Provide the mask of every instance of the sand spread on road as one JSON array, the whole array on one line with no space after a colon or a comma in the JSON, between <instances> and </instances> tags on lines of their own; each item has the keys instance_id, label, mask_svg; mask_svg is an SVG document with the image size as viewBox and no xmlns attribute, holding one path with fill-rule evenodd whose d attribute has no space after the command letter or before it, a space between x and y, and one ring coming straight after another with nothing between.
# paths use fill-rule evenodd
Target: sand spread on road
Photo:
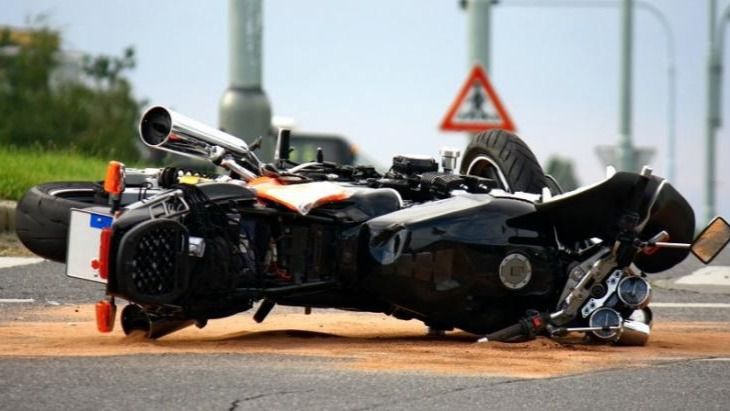
<instances>
[{"instance_id":1,"label":"sand spread on road","mask_svg":"<svg viewBox=\"0 0 730 411\"><path fill-rule=\"evenodd\" d=\"M335 361L322 361L323 366L382 372L416 372L541 378L610 368L637 367L659 362L693 358L730 357L730 323L697 322L693 323L667 322L655 324L649 344L645 347L621 347L582 344L578 339L561 344L546 338L524 343L507 344L497 343L473 344L475 338L469 334L454 332L440 338L426 338L423 324L416 321L403 321L377 314L352 313L332 310L315 310L311 316L300 313L273 313L263 324L256 324L248 313L213 321L203 329L190 327L155 341L146 340L137 335L125 336L118 325L111 334L100 334L96 330L93 305L82 305L47 308L0 320L0 356L111 356L116 355L214 353L286 355L328 358Z\"/></svg>"}]
</instances>

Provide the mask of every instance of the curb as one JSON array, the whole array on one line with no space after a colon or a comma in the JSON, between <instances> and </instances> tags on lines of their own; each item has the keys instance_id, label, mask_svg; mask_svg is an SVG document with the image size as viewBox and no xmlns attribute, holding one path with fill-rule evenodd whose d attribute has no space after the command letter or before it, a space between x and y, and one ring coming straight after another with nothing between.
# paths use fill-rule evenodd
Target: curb
<instances>
[{"instance_id":1,"label":"curb","mask_svg":"<svg viewBox=\"0 0 730 411\"><path fill-rule=\"evenodd\" d=\"M0 233L5 232L14 232L15 228L15 211L17 204L15 201L0 200Z\"/></svg>"}]
</instances>

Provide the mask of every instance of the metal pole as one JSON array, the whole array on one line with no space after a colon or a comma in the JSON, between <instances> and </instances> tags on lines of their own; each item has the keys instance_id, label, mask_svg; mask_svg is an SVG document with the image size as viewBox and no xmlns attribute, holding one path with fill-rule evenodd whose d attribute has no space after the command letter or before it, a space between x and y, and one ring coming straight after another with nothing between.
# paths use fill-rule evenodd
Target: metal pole
<instances>
[{"instance_id":1,"label":"metal pole","mask_svg":"<svg viewBox=\"0 0 730 411\"><path fill-rule=\"evenodd\" d=\"M232 0L229 4L229 57L229 82L232 87L248 88L261 87L262 77L262 7L261 0L248 0L244 1Z\"/></svg>"},{"instance_id":2,"label":"metal pole","mask_svg":"<svg viewBox=\"0 0 730 411\"><path fill-rule=\"evenodd\" d=\"M709 16L710 21L709 30L708 65L707 92L707 100L706 173L705 222L709 222L716 214L716 131L722 124L722 91L724 40L726 25L730 17L730 5L726 6L718 21L716 11L716 0L709 0Z\"/></svg>"},{"instance_id":3,"label":"metal pole","mask_svg":"<svg viewBox=\"0 0 730 411\"><path fill-rule=\"evenodd\" d=\"M491 64L490 57L491 35L491 6L492 0L467 0L466 3L469 55L468 66L470 67L476 64L480 64L489 74Z\"/></svg>"},{"instance_id":4,"label":"metal pole","mask_svg":"<svg viewBox=\"0 0 730 411\"><path fill-rule=\"evenodd\" d=\"M619 139L618 148L620 169L624 171L635 171L634 151L632 146L631 125L632 103L631 99L632 73L632 51L633 19L633 0L623 0L621 10L621 48L622 52L621 56L620 73L621 77L620 86L620 100Z\"/></svg>"},{"instance_id":5,"label":"metal pole","mask_svg":"<svg viewBox=\"0 0 730 411\"><path fill-rule=\"evenodd\" d=\"M666 177L671 181L675 181L676 175L676 73L674 35L668 20L662 11L651 3L643 0L634 0L635 8L644 10L655 17L663 28L667 38L668 67L667 112L667 166ZM620 5L617 0L592 1L588 2L584 0L554 0L550 1L538 0L514 0L500 4L501 6L554 7L563 7L592 9L601 8L614 8Z\"/></svg>"},{"instance_id":6,"label":"metal pole","mask_svg":"<svg viewBox=\"0 0 730 411\"><path fill-rule=\"evenodd\" d=\"M654 15L664 29L667 39L668 67L667 73L668 77L667 100L667 155L666 176L669 181L675 182L676 174L676 71L675 54L674 37L669 23L665 15L656 7L650 3L642 0L634 0L637 8L643 9Z\"/></svg>"},{"instance_id":7,"label":"metal pole","mask_svg":"<svg viewBox=\"0 0 730 411\"><path fill-rule=\"evenodd\" d=\"M462 0L462 7L466 8L467 19L468 65L468 69L477 64L481 65L487 73L490 73L491 63L490 55L491 45L491 12L492 0ZM472 141L473 137L476 133L468 133L467 138L467 145Z\"/></svg>"},{"instance_id":8,"label":"metal pole","mask_svg":"<svg viewBox=\"0 0 730 411\"><path fill-rule=\"evenodd\" d=\"M717 79L720 70L715 42L716 38L716 0L708 0L708 21L709 35L707 65L707 101L706 148L705 163L706 167L705 190L705 221L708 221L715 216L715 156L714 152L715 144L715 131L720 119L717 116L717 96L719 93Z\"/></svg>"},{"instance_id":9,"label":"metal pole","mask_svg":"<svg viewBox=\"0 0 730 411\"><path fill-rule=\"evenodd\" d=\"M258 154L263 161L273 160L274 137L270 134L271 120L271 107L268 99L262 88L262 17L263 9L262 0L229 0L229 84L220 101L219 126L227 132L243 139L250 141L260 136L264 137L261 148Z\"/></svg>"},{"instance_id":10,"label":"metal pole","mask_svg":"<svg viewBox=\"0 0 730 411\"><path fill-rule=\"evenodd\" d=\"M668 136L667 159L667 163L666 167L667 171L667 178L671 183L676 183L676 100L676 92L675 88L676 82L676 70L673 63L668 69L668 104L667 108L668 112Z\"/></svg>"}]
</instances>

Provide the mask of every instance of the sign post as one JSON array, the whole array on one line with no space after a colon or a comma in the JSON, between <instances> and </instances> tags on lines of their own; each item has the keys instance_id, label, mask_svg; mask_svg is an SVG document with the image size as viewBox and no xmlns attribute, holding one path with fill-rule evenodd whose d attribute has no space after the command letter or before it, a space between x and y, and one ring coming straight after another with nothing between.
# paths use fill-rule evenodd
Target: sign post
<instances>
[{"instance_id":1,"label":"sign post","mask_svg":"<svg viewBox=\"0 0 730 411\"><path fill-rule=\"evenodd\" d=\"M490 82L484 69L479 65L475 65L447 112L442 121L440 127L441 131L455 131L478 132L493 129L502 129L515 132L516 128Z\"/></svg>"}]
</instances>

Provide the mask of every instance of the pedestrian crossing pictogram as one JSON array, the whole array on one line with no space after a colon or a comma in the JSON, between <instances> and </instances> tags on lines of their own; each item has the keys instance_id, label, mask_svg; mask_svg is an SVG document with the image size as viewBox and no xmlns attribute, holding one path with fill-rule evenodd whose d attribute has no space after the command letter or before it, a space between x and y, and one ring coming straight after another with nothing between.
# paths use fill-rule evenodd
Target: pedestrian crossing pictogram
<instances>
[{"instance_id":1,"label":"pedestrian crossing pictogram","mask_svg":"<svg viewBox=\"0 0 730 411\"><path fill-rule=\"evenodd\" d=\"M491 84L485 72L481 66L475 65L466 81L463 85L443 120L440 127L443 131L470 131L474 132L497 128L515 131L514 125Z\"/></svg>"}]
</instances>

